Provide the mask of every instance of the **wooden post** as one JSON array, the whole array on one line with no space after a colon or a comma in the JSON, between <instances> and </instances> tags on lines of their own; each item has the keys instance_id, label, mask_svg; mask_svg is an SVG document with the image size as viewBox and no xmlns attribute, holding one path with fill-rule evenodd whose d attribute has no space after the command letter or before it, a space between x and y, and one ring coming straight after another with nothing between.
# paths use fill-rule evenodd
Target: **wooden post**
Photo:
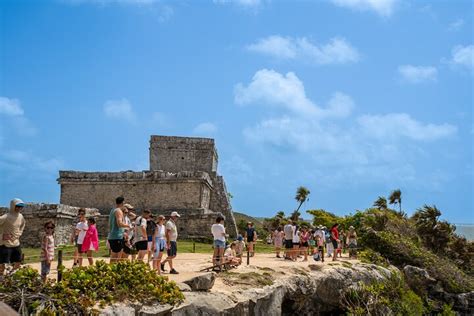
<instances>
[{"instance_id":1,"label":"wooden post","mask_svg":"<svg viewBox=\"0 0 474 316\"><path fill-rule=\"evenodd\" d=\"M249 265L250 259L250 253L248 249L247 250L247 265Z\"/></svg>"},{"instance_id":2,"label":"wooden post","mask_svg":"<svg viewBox=\"0 0 474 316\"><path fill-rule=\"evenodd\" d=\"M196 251L196 247L194 239L193 241L193 253L197 252Z\"/></svg>"},{"instance_id":3,"label":"wooden post","mask_svg":"<svg viewBox=\"0 0 474 316\"><path fill-rule=\"evenodd\" d=\"M60 250L58 250L58 262L57 266L58 274L57 280L59 283L62 279L62 268L61 270L62 264L62 258L63 252L60 248Z\"/></svg>"}]
</instances>

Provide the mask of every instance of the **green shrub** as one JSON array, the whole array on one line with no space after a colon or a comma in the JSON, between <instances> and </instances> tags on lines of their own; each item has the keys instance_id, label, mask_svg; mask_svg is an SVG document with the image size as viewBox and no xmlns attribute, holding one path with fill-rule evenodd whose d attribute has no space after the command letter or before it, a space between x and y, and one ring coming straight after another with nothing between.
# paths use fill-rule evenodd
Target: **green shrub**
<instances>
[{"instance_id":1,"label":"green shrub","mask_svg":"<svg viewBox=\"0 0 474 316\"><path fill-rule=\"evenodd\" d=\"M85 314L98 313L93 308L97 303L102 307L113 302L126 300L145 303L177 304L185 298L174 282L169 282L166 277L159 276L147 265L141 262L121 262L109 265L103 261L99 261L93 266L75 268L63 271L63 281L42 283L38 272L31 268L25 267L6 277L0 288L0 299L17 310L22 306L22 310L28 309L27 314L58 315L77 314Z\"/></svg>"}]
</instances>

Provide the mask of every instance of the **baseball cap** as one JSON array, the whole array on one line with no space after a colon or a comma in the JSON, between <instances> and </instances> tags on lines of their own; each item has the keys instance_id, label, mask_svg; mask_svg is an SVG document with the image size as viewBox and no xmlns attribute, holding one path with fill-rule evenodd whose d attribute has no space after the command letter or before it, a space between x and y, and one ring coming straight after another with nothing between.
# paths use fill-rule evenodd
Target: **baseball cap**
<instances>
[{"instance_id":1,"label":"baseball cap","mask_svg":"<svg viewBox=\"0 0 474 316\"><path fill-rule=\"evenodd\" d=\"M173 211L170 215L171 217L175 216L176 217L180 217L180 215L175 211Z\"/></svg>"},{"instance_id":2,"label":"baseball cap","mask_svg":"<svg viewBox=\"0 0 474 316\"><path fill-rule=\"evenodd\" d=\"M20 199L15 199L15 206L21 207L25 207L25 203Z\"/></svg>"}]
</instances>

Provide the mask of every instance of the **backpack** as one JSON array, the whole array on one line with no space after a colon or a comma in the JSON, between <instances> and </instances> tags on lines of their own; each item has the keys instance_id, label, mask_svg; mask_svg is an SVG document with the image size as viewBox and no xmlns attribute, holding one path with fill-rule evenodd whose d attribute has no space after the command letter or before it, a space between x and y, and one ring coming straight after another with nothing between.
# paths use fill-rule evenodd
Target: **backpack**
<instances>
[{"instance_id":1,"label":"backpack","mask_svg":"<svg viewBox=\"0 0 474 316\"><path fill-rule=\"evenodd\" d=\"M153 236L155 232L157 226L155 222L152 220L147 220L147 226L146 228L147 236Z\"/></svg>"},{"instance_id":2,"label":"backpack","mask_svg":"<svg viewBox=\"0 0 474 316\"><path fill-rule=\"evenodd\" d=\"M331 243L331 235L330 233L326 231L325 234L325 242L327 243Z\"/></svg>"}]
</instances>

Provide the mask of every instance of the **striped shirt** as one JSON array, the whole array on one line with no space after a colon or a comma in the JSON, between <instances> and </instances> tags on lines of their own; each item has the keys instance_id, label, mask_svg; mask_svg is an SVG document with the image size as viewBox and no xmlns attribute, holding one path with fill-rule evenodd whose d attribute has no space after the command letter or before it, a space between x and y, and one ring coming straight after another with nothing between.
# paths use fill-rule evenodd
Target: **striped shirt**
<instances>
[{"instance_id":1,"label":"striped shirt","mask_svg":"<svg viewBox=\"0 0 474 316\"><path fill-rule=\"evenodd\" d=\"M49 259L50 261L54 259L54 239L53 235L46 235L43 237L43 241L41 251L41 261L46 261L46 259Z\"/></svg>"}]
</instances>

